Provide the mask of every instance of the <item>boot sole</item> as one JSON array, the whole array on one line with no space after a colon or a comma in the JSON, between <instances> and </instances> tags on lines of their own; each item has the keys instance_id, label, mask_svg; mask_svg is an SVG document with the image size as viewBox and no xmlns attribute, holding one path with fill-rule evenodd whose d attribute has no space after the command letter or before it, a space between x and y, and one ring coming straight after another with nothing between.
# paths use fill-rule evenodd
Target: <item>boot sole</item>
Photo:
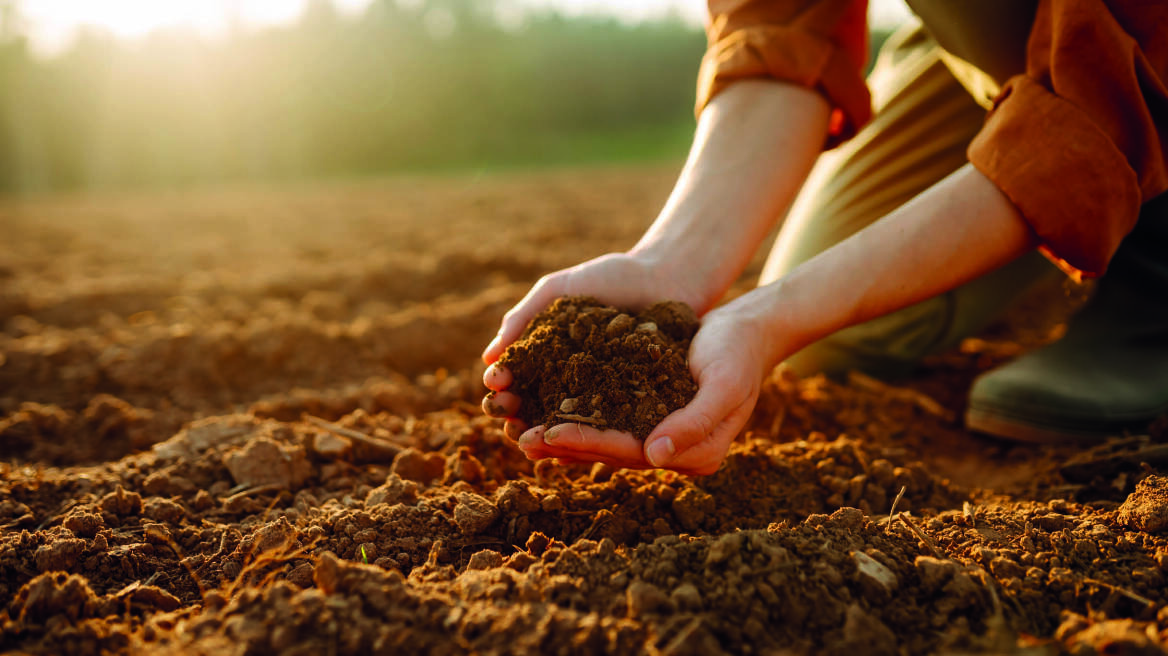
<instances>
[{"instance_id":1,"label":"boot sole","mask_svg":"<svg viewBox=\"0 0 1168 656\"><path fill-rule=\"evenodd\" d=\"M1043 444L1076 443L1083 444L1100 443L1108 438L1128 434L1131 430L1117 429L1102 431L1083 431L1032 423L998 413L971 407L966 412L965 420L966 426L969 430L1019 442Z\"/></svg>"}]
</instances>

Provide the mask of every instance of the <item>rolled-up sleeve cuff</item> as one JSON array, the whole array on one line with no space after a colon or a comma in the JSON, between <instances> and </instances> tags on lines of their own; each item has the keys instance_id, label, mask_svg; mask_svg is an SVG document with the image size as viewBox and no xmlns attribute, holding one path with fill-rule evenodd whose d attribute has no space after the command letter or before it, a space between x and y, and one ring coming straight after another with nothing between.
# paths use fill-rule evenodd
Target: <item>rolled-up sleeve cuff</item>
<instances>
[{"instance_id":1,"label":"rolled-up sleeve cuff","mask_svg":"<svg viewBox=\"0 0 1168 656\"><path fill-rule=\"evenodd\" d=\"M734 81L752 78L770 78L820 90L834 106L828 143L829 148L851 137L871 116L871 101L869 92L860 72L845 50L826 38L792 27L777 25L758 25L727 34L708 49L701 65L695 113L699 114L712 99Z\"/></svg>"},{"instance_id":2,"label":"rolled-up sleeve cuff","mask_svg":"<svg viewBox=\"0 0 1168 656\"><path fill-rule=\"evenodd\" d=\"M1135 171L1107 134L1079 109L1029 77L1022 75L1010 79L996 100L984 126L968 147L969 162L987 177L1011 200L1037 235L1042 252L1069 275L1092 277L1102 275L1121 241L1135 225L1141 202L1141 193Z\"/></svg>"}]
</instances>

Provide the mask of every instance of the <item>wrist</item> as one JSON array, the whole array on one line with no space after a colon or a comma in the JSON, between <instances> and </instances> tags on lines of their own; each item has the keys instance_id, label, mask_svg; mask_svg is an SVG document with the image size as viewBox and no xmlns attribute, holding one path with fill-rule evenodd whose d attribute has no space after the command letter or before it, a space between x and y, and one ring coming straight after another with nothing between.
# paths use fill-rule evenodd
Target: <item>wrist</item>
<instances>
[{"instance_id":1,"label":"wrist","mask_svg":"<svg viewBox=\"0 0 1168 656\"><path fill-rule=\"evenodd\" d=\"M757 288L720 307L715 311L726 312L742 329L745 336L758 338L758 356L763 372L768 371L821 336L815 325L814 312L799 304L796 292L784 278L762 287Z\"/></svg>"},{"instance_id":2,"label":"wrist","mask_svg":"<svg viewBox=\"0 0 1168 656\"><path fill-rule=\"evenodd\" d=\"M700 316L710 310L724 291L716 274L709 264L718 259L718 254L708 249L703 250L691 247L683 242L677 243L659 239L644 239L625 254L641 264L654 285L672 300L681 300L690 305Z\"/></svg>"}]
</instances>

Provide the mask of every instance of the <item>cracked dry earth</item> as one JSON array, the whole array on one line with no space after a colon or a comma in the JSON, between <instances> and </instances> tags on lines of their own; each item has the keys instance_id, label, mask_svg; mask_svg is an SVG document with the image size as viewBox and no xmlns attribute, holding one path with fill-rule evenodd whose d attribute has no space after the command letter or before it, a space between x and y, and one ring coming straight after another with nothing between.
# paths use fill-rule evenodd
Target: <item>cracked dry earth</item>
<instances>
[{"instance_id":1,"label":"cracked dry earth","mask_svg":"<svg viewBox=\"0 0 1168 656\"><path fill-rule=\"evenodd\" d=\"M795 380L779 371L766 381L760 405L718 474L704 477L527 462L504 437L499 422L481 416L478 354L502 314L540 274L632 243L665 198L674 170L647 168L164 194L77 196L0 203L0 651L44 654L157 653L713 654L896 653L1163 654L1168 636L1168 434L1163 425L1089 449L1005 445L972 436L960 428L961 399L973 375L1057 333L1058 327L1022 320L931 360L919 375L894 387L867 378Z\"/></svg>"}]
</instances>

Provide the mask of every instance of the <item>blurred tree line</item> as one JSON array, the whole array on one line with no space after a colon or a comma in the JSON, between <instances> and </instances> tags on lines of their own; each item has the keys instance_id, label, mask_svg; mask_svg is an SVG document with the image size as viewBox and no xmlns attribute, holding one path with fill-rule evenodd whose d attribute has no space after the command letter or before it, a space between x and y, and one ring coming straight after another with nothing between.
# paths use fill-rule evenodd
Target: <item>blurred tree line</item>
<instances>
[{"instance_id":1,"label":"blurred tree line","mask_svg":"<svg viewBox=\"0 0 1168 656\"><path fill-rule=\"evenodd\" d=\"M705 42L700 31L676 18L632 26L604 18L568 18L549 12L507 17L492 0L375 1L360 17L340 16L326 0L316 0L295 25L254 31L234 30L226 39L206 40L184 32L163 31L130 45L95 34L83 34L66 52L46 60L33 55L12 27L12 11L0 23L0 191L26 191L113 186L166 185L219 180L347 175L390 170L517 163L527 164L682 153L691 130L695 75Z\"/></svg>"},{"instance_id":2,"label":"blurred tree line","mask_svg":"<svg viewBox=\"0 0 1168 656\"><path fill-rule=\"evenodd\" d=\"M385 171L588 162L684 156L692 133L695 79L705 42L701 30L674 17L632 25L603 17L567 17L551 12L516 14L507 0L376 0L359 16L339 15L328 0L313 0L295 25L257 30L233 29L226 38L209 40L184 31L161 31L129 44L98 33L83 33L65 52L47 59L32 54L16 28L13 2L0 0L0 193L84 188L171 185L232 180L361 175Z\"/></svg>"}]
</instances>

